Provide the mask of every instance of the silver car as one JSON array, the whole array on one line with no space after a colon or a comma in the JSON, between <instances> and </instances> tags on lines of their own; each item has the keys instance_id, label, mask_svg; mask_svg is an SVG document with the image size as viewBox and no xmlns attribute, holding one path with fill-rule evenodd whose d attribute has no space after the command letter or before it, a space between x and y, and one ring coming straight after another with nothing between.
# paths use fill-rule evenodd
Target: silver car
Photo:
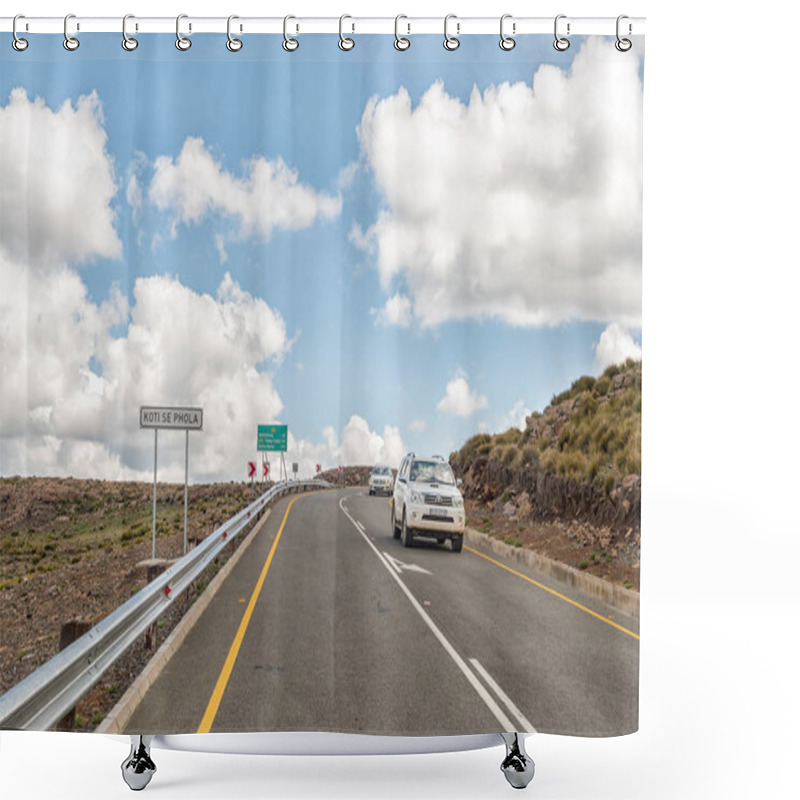
<instances>
[{"instance_id":1,"label":"silver car","mask_svg":"<svg viewBox=\"0 0 800 800\"><path fill-rule=\"evenodd\" d=\"M369 479L369 495L382 494L391 495L393 491L394 485L393 470L388 466L379 465L374 467Z\"/></svg>"}]
</instances>

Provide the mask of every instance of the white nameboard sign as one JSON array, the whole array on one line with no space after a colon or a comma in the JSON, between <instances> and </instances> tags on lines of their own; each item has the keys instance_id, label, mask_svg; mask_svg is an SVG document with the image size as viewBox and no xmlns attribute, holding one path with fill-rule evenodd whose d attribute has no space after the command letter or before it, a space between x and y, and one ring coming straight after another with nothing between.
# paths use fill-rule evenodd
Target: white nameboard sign
<instances>
[{"instance_id":1,"label":"white nameboard sign","mask_svg":"<svg viewBox=\"0 0 800 800\"><path fill-rule=\"evenodd\" d=\"M173 407L146 407L140 407L140 428L153 428L189 430L202 430L203 424L203 408Z\"/></svg>"},{"instance_id":2,"label":"white nameboard sign","mask_svg":"<svg viewBox=\"0 0 800 800\"><path fill-rule=\"evenodd\" d=\"M141 406L140 411L140 429L154 429L154 470L153 493L152 550L152 559L156 558L156 522L158 429L185 430L185 472L184 495L184 556L187 550L188 512L189 432L193 430L201 432L203 425L203 409L194 407L159 407Z\"/></svg>"}]
</instances>

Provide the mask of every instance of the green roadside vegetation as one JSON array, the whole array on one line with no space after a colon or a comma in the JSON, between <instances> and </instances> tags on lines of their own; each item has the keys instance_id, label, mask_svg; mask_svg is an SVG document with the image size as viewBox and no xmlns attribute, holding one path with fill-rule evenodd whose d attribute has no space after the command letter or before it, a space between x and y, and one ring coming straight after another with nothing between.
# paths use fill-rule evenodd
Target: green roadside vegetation
<instances>
[{"instance_id":1,"label":"green roadside vegetation","mask_svg":"<svg viewBox=\"0 0 800 800\"><path fill-rule=\"evenodd\" d=\"M107 482L82 482L74 494L49 496L36 503L36 513L31 521L20 520L15 524L0 527L0 591L35 575L59 570L92 557L96 554L116 552L150 539L152 535L152 498L144 491L131 492L131 484ZM242 508L236 487L229 496L205 497L189 502L190 533L200 527L204 530L233 515ZM168 487L169 498L161 499L157 507L156 522L157 539L182 533L184 522L182 487ZM9 478L1 480L6 490L11 488L23 492L32 479Z\"/></svg>"},{"instance_id":2,"label":"green roadside vegetation","mask_svg":"<svg viewBox=\"0 0 800 800\"><path fill-rule=\"evenodd\" d=\"M519 469L531 467L561 476L599 483L609 492L624 476L641 474L641 416L642 382L641 362L629 359L624 364L609 366L600 377L583 376L574 381L570 388L553 397L549 406L541 413L535 412L528 418L525 430L514 428L495 435L479 434L469 439L460 450L451 455L451 462L459 474L465 474L476 460L482 458L501 461L509 467Z\"/></svg>"}]
</instances>

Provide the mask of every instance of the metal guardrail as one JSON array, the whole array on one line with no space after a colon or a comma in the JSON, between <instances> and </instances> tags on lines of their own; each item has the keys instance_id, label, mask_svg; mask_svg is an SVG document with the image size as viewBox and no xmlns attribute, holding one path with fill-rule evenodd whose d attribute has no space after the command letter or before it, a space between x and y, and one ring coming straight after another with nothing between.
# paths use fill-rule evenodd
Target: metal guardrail
<instances>
[{"instance_id":1,"label":"metal guardrail","mask_svg":"<svg viewBox=\"0 0 800 800\"><path fill-rule=\"evenodd\" d=\"M47 730L57 723L89 690L136 639L146 631L182 592L186 590L227 544L231 541L273 500L295 490L332 488L332 484L317 480L307 481L286 481L275 485L240 512L221 526L152 582L82 636L0 697L0 728L13 729Z\"/></svg>"}]
</instances>

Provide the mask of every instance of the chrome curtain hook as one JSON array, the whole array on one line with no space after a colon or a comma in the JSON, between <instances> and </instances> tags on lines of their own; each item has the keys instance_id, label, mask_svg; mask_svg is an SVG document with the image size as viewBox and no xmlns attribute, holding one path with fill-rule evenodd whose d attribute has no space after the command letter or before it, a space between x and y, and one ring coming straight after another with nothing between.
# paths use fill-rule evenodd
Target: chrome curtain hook
<instances>
[{"instance_id":1,"label":"chrome curtain hook","mask_svg":"<svg viewBox=\"0 0 800 800\"><path fill-rule=\"evenodd\" d=\"M192 45L191 40L187 37L185 37L181 34L180 27L181 20L188 18L188 14L179 14L176 19L176 40L175 47L181 51L187 51Z\"/></svg>"},{"instance_id":2,"label":"chrome curtain hook","mask_svg":"<svg viewBox=\"0 0 800 800\"><path fill-rule=\"evenodd\" d=\"M394 47L399 51L404 51L408 49L411 43L409 38L399 36L399 23L400 19L407 19L406 15L402 14L395 17L395 38ZM407 23L408 34L410 34L410 23Z\"/></svg>"},{"instance_id":3,"label":"chrome curtain hook","mask_svg":"<svg viewBox=\"0 0 800 800\"><path fill-rule=\"evenodd\" d=\"M450 36L448 30L448 24L450 19L456 19L457 15L453 14L449 14L445 17L444 24L444 39L443 46L449 51L456 51L460 45L460 42L457 36ZM457 23L457 35L460 30L460 23Z\"/></svg>"},{"instance_id":4,"label":"chrome curtain hook","mask_svg":"<svg viewBox=\"0 0 800 800\"><path fill-rule=\"evenodd\" d=\"M562 52L568 49L570 45L569 38L559 36L558 28L559 20L568 18L565 14L560 14L555 17L554 28L554 34L555 38L554 45L555 49ZM568 21L567 26L567 35L570 35L570 24Z\"/></svg>"},{"instance_id":5,"label":"chrome curtain hook","mask_svg":"<svg viewBox=\"0 0 800 800\"><path fill-rule=\"evenodd\" d=\"M288 15L284 18L283 31L284 40L282 44L285 51L293 52L299 48L299 40L288 36L287 28L289 20L296 19L293 15Z\"/></svg>"},{"instance_id":6,"label":"chrome curtain hook","mask_svg":"<svg viewBox=\"0 0 800 800\"><path fill-rule=\"evenodd\" d=\"M66 14L64 21L64 40L63 45L66 50L71 51L77 50L80 44L79 40L75 37L69 35L68 30L68 23L70 19L76 18L76 14ZM76 29L79 30L79 25Z\"/></svg>"},{"instance_id":7,"label":"chrome curtain hook","mask_svg":"<svg viewBox=\"0 0 800 800\"><path fill-rule=\"evenodd\" d=\"M24 38L18 36L17 31L17 23L19 19L25 19L24 15L19 14L13 17L12 30L13 35L12 46L16 51L21 52L27 49L29 42Z\"/></svg>"},{"instance_id":8,"label":"chrome curtain hook","mask_svg":"<svg viewBox=\"0 0 800 800\"><path fill-rule=\"evenodd\" d=\"M632 46L632 43L630 39L620 37L620 24L623 19L629 19L628 15L621 15L617 18L616 25L616 39L615 46L618 51L622 52L626 52L630 50ZM628 32L630 36L632 29L630 22L628 25Z\"/></svg>"},{"instance_id":9,"label":"chrome curtain hook","mask_svg":"<svg viewBox=\"0 0 800 800\"><path fill-rule=\"evenodd\" d=\"M227 26L227 39L226 46L229 51L234 52L238 52L243 46L243 41L240 39L232 36L231 29L231 24L234 19L239 19L238 15L232 15L228 17Z\"/></svg>"},{"instance_id":10,"label":"chrome curtain hook","mask_svg":"<svg viewBox=\"0 0 800 800\"><path fill-rule=\"evenodd\" d=\"M353 19L349 14L343 14L339 20L339 40L338 45L341 50L346 51L352 50L355 44L354 40L351 38L345 37L343 33L343 24L345 19ZM351 25L354 31L354 24Z\"/></svg>"},{"instance_id":11,"label":"chrome curtain hook","mask_svg":"<svg viewBox=\"0 0 800 800\"><path fill-rule=\"evenodd\" d=\"M504 32L504 24L506 19L512 19L512 14L503 14L500 20L500 40L499 45L502 50L507 51L513 50L516 44L515 39L511 36L507 36ZM512 31L516 33L516 27L514 22L512 25Z\"/></svg>"},{"instance_id":12,"label":"chrome curtain hook","mask_svg":"<svg viewBox=\"0 0 800 800\"><path fill-rule=\"evenodd\" d=\"M122 27L122 41L121 46L127 51L134 51L138 46L138 40L135 38L127 35L127 21L130 19L135 19L134 15L130 14L126 14L123 18Z\"/></svg>"}]
</instances>

